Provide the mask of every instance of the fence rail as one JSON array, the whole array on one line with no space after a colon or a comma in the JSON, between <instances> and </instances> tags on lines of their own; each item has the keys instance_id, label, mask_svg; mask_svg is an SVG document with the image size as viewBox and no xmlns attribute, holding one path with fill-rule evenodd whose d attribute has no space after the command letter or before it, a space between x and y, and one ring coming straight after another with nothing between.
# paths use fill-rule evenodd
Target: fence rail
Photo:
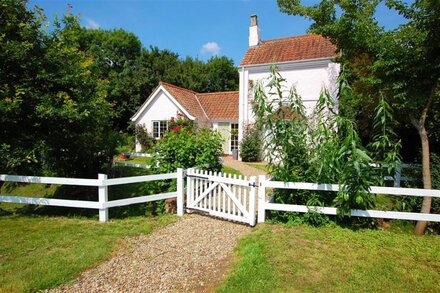
<instances>
[{"instance_id":1,"label":"fence rail","mask_svg":"<svg viewBox=\"0 0 440 293\"><path fill-rule=\"evenodd\" d=\"M113 162L113 165L116 166L129 167L136 168L147 169L151 169L151 167L150 165L140 164L129 163L121 162Z\"/></svg>"},{"instance_id":2,"label":"fence rail","mask_svg":"<svg viewBox=\"0 0 440 293\"><path fill-rule=\"evenodd\" d=\"M155 175L138 176L122 178L108 179L106 174L98 174L98 179L79 179L51 177L24 176L10 175L0 175L0 181L31 183L56 184L64 185L85 186L93 186L98 187L98 201L67 200L63 199L25 197L8 195L0 195L0 202L54 206L58 206L80 208L99 209L99 221L104 222L108 221L108 208L148 202L177 197L177 215L183 215L183 199L184 193L183 182L185 175L183 169L178 168L176 173L171 173ZM163 180L168 180L170 179L177 179L177 191L173 192L115 200L108 201L108 186Z\"/></svg>"},{"instance_id":3,"label":"fence rail","mask_svg":"<svg viewBox=\"0 0 440 293\"><path fill-rule=\"evenodd\" d=\"M323 184L296 182L290 182L272 181L263 175L259 176L258 215L258 222L265 222L266 210L270 210L294 212L305 213L312 211L329 215L337 215L337 208L331 207L325 207L274 203L273 198L266 200L266 188L298 190L326 191L333 192L338 192L341 188L336 184ZM370 210L351 210L351 215L361 217L383 218L390 219L415 220L440 222L440 214L413 213L409 212L388 211ZM426 196L440 198L440 190L407 188L387 187L372 186L369 191L374 194L380 194L394 196L407 196L424 197Z\"/></svg>"},{"instance_id":4,"label":"fence rail","mask_svg":"<svg viewBox=\"0 0 440 293\"><path fill-rule=\"evenodd\" d=\"M152 155L147 153L131 152L123 152L120 154L129 155L127 156L142 157L152 157Z\"/></svg>"}]
</instances>

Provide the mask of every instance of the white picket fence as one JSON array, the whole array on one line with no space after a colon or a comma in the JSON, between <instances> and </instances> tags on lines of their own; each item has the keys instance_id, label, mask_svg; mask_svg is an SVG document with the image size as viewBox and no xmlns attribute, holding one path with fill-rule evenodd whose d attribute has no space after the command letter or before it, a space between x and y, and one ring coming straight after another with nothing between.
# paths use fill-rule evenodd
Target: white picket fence
<instances>
[{"instance_id":1,"label":"white picket fence","mask_svg":"<svg viewBox=\"0 0 440 293\"><path fill-rule=\"evenodd\" d=\"M298 190L326 191L335 192L339 192L339 185L335 184L321 184L311 183L271 181L264 176L259 176L258 212L258 222L265 222L265 216L267 210L283 211L305 213L313 211L323 214L332 215L337 215L337 208L331 207L308 206L304 205L284 204L274 203L272 198L266 200L266 188ZM378 218L391 219L398 219L407 220L440 222L440 214L413 213L409 212L388 211L370 210L351 210L351 216ZM440 198L440 190L435 190L408 188L384 187L372 186L369 191L374 194L380 194L394 196L410 196L423 197L427 196Z\"/></svg>"},{"instance_id":2,"label":"white picket fence","mask_svg":"<svg viewBox=\"0 0 440 293\"><path fill-rule=\"evenodd\" d=\"M86 179L70 178L48 177L25 176L9 175L0 175L0 181L31 183L56 184L64 185L85 186L94 186L98 188L98 201L71 200L47 198L39 198L27 197L4 195L0 195L0 202L57 206L80 208L99 209L99 221L104 222L108 221L108 210L109 208L149 202L171 198L177 198L177 213L179 216L183 215L184 193L184 179L185 175L183 169L179 169L174 173L139 176L120 178L108 179L106 174L98 174L98 179ZM158 194L108 201L108 186L154 181L162 180L177 179L177 191Z\"/></svg>"},{"instance_id":3,"label":"white picket fence","mask_svg":"<svg viewBox=\"0 0 440 293\"><path fill-rule=\"evenodd\" d=\"M187 200L186 205L188 210L195 210L203 212L213 216L235 221L246 223L252 226L256 225L256 176L248 178L245 176L211 172L195 169L187 169Z\"/></svg>"}]
</instances>

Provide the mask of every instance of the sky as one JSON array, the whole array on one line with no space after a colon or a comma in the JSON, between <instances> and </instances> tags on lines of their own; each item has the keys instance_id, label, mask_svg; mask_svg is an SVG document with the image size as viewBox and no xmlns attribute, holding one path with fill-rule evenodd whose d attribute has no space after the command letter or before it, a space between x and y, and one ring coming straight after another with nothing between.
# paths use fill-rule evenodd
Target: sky
<instances>
[{"instance_id":1,"label":"sky","mask_svg":"<svg viewBox=\"0 0 440 293\"><path fill-rule=\"evenodd\" d=\"M293 16L281 13L275 0L124 0L30 0L29 6L37 5L43 9L46 16L51 20L56 15L60 16L66 13L66 8L68 3L72 5L71 13L80 16L80 21L83 26L89 28L116 29L121 28L137 35L144 47L156 46L162 49L168 49L179 54L181 58L188 56L205 60L217 55L232 58L235 65L239 65L248 48L248 37L251 14L257 14L262 39L266 40L297 35L305 34L311 23L300 16ZM378 22L388 28L393 28L402 22L402 18L395 13L390 12L386 7L381 6L377 13ZM303 0L302 4L312 4L318 2L314 0Z\"/></svg>"}]
</instances>

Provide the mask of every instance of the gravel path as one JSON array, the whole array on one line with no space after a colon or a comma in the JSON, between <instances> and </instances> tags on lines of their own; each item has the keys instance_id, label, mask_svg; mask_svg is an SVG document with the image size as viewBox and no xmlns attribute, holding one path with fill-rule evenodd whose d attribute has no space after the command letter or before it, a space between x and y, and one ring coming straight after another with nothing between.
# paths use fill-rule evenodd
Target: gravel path
<instances>
[{"instance_id":1,"label":"gravel path","mask_svg":"<svg viewBox=\"0 0 440 293\"><path fill-rule=\"evenodd\" d=\"M202 216L193 214L185 215L182 219L175 223L148 235L126 238L127 245L116 253L114 257L79 276L72 284L57 288L49 292L204 292L213 290L222 280L225 272L231 263L232 259L232 253L238 238L251 231L249 227L242 225Z\"/></svg>"}]
</instances>

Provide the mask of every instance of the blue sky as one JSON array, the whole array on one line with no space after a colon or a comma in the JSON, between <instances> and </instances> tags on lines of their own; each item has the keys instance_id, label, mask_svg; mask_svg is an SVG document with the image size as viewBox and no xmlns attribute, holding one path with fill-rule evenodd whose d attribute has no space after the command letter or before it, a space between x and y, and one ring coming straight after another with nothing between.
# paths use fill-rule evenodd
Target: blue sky
<instances>
[{"instance_id":1,"label":"blue sky","mask_svg":"<svg viewBox=\"0 0 440 293\"><path fill-rule=\"evenodd\" d=\"M275 0L125 0L30 0L30 6L35 4L44 9L45 14L50 20L55 15L63 15L66 11L67 3L73 5L72 14L80 14L81 24L86 27L107 29L120 28L135 33L145 47L156 46L162 49L169 49L183 57L190 56L205 60L216 54L228 56L234 60L235 65L239 65L248 47L248 30L251 14L258 14L259 24L263 40L297 35L306 33L310 23L301 17L288 15L280 12ZM382 6L377 13L379 22L387 28L393 28L402 21L401 17ZM312 4L318 1L302 0L303 4Z\"/></svg>"}]
</instances>

